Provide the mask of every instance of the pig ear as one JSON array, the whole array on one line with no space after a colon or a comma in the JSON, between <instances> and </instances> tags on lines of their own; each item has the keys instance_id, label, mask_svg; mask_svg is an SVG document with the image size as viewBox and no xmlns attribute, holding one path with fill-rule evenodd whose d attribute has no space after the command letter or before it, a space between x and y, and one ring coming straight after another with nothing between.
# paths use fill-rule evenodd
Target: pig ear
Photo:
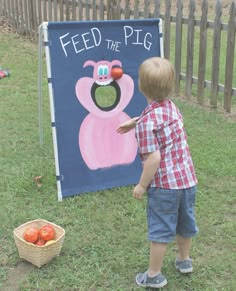
<instances>
[{"instance_id":1,"label":"pig ear","mask_svg":"<svg viewBox=\"0 0 236 291\"><path fill-rule=\"evenodd\" d=\"M117 66L122 67L122 63L118 60L114 60L111 62L111 66Z\"/></svg>"},{"instance_id":2,"label":"pig ear","mask_svg":"<svg viewBox=\"0 0 236 291\"><path fill-rule=\"evenodd\" d=\"M96 63L94 62L95 61L89 60L85 62L83 66L84 67L88 66L92 66L95 67Z\"/></svg>"}]
</instances>

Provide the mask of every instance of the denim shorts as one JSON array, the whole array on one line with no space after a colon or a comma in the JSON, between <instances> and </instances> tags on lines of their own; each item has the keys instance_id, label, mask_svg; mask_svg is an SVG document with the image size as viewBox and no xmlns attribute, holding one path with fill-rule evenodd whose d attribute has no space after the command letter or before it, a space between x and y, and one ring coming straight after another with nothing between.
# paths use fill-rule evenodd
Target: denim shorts
<instances>
[{"instance_id":1,"label":"denim shorts","mask_svg":"<svg viewBox=\"0 0 236 291\"><path fill-rule=\"evenodd\" d=\"M190 188L184 189L173 189L153 188L149 188L148 192L147 205L148 238L150 241L167 243L175 240L176 233L177 234L187 238L195 236L198 232L198 228L196 224L195 218L195 214L194 210L195 200L196 186Z\"/></svg>"}]
</instances>

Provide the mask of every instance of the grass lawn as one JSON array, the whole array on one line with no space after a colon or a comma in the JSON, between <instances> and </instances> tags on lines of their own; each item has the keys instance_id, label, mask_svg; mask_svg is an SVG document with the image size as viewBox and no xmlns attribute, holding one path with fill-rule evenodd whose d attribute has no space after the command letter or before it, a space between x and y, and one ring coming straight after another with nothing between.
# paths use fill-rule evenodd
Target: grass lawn
<instances>
[{"instance_id":1,"label":"grass lawn","mask_svg":"<svg viewBox=\"0 0 236 291\"><path fill-rule=\"evenodd\" d=\"M17 285L22 290L138 290L134 282L135 273L146 270L148 262L149 244L146 239L146 226L145 199L140 202L131 197L132 187L124 187L66 199L61 203L57 201L53 149L50 124L50 118L47 83L43 82L43 106L44 146L39 146L37 85L38 65L37 56L38 50L37 45L33 44L17 35L0 32L0 67L11 69L11 77L0 81L0 165L1 169L0 190L0 286L1 291L9 282L9 273L23 263L19 257L13 238L13 229L26 221L42 218L53 222L63 227L67 231L61 255L40 269L32 268ZM236 147L236 123L228 121L213 111L207 111L177 99L176 101L183 114L190 145L199 181L196 211L200 233L193 242L192 255L194 262L194 273L188 276L184 276L176 272L173 265L176 249L175 243L169 245L168 253L164 262L163 272L169 281L165 290L235 290L236 282L236 190ZM38 187L34 181L34 177L42 175L42 186ZM17 281L17 273L14 279Z\"/></svg>"}]
</instances>

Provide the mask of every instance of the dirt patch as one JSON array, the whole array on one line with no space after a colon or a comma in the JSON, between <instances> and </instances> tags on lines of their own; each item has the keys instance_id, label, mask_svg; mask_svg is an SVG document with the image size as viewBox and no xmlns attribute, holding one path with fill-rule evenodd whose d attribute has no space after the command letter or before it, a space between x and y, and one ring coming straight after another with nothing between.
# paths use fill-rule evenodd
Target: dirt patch
<instances>
[{"instance_id":1,"label":"dirt patch","mask_svg":"<svg viewBox=\"0 0 236 291\"><path fill-rule=\"evenodd\" d=\"M19 286L21 281L23 281L31 271L32 271L36 268L31 264L26 262L22 262L17 265L11 268L9 268L7 276L8 278L7 280L1 289L1 291L18 291L20 290Z\"/></svg>"}]
</instances>

